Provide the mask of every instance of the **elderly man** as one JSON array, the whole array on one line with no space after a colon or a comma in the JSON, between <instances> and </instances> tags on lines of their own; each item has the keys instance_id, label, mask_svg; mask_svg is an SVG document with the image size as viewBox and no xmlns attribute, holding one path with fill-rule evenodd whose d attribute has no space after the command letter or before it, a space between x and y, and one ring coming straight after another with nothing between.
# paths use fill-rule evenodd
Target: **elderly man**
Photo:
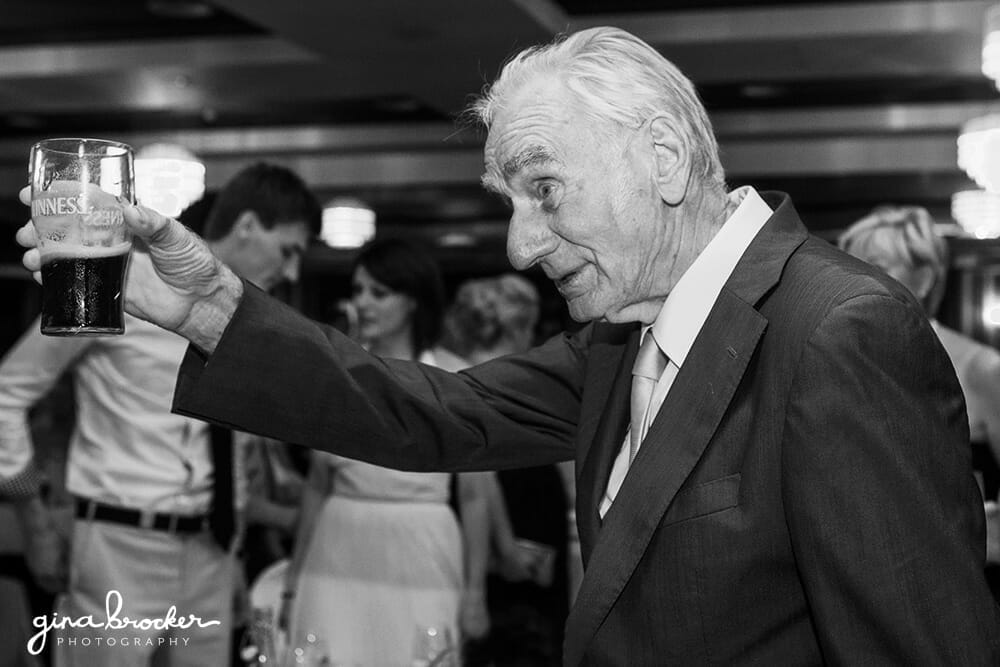
<instances>
[{"instance_id":1,"label":"elderly man","mask_svg":"<svg viewBox=\"0 0 1000 667\"><path fill-rule=\"evenodd\" d=\"M130 316L125 336L61 338L41 336L37 321L0 363L0 493L15 497L26 530L29 567L40 583L67 593L57 613L75 620L90 615L101 624L117 598L106 608L111 590L121 594L121 618L162 619L172 605L180 617L192 614L217 624L185 630L144 630L86 627L59 629L49 634L46 644L54 648L56 666L229 665L235 560L232 547L236 493L230 431L170 413L170 399L187 342L175 334ZM221 189L205 222L204 233L213 252L235 272L264 289L298 278L300 257L319 228L321 207L301 179L285 167L261 163L244 168ZM30 462L34 447L27 426L27 411L52 388L64 370L72 368L78 411L67 460L67 488L75 496L75 519L70 546L56 538L52 518L40 498L36 474Z\"/></svg>"},{"instance_id":2,"label":"elderly man","mask_svg":"<svg viewBox=\"0 0 1000 667\"><path fill-rule=\"evenodd\" d=\"M575 319L591 322L576 334L556 337L535 350L486 363L458 374L373 358L335 332L304 319L237 279L185 228L142 208L127 211L128 222L150 245L149 255L134 263L129 308L192 341L178 380L175 411L389 466L451 470L538 465L575 456L578 480L577 519L587 569L566 629L565 664L996 664L1000 659L1000 619L983 578L983 515L966 448L967 426L956 376L919 307L900 285L806 233L787 196L741 188L727 193L708 119L689 80L647 44L622 30L597 27L515 57L476 108L488 128L485 183L511 204L508 252L514 267L540 266L555 283ZM37 272L38 253L28 250L24 265ZM30 247L34 234L28 225L17 236Z\"/></svg>"}]
</instances>

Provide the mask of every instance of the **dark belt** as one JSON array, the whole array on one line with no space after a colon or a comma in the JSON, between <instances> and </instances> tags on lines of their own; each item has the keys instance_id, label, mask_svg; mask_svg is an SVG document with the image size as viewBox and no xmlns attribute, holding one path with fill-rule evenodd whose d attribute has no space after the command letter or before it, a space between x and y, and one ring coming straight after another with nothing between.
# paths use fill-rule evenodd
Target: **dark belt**
<instances>
[{"instance_id":1,"label":"dark belt","mask_svg":"<svg viewBox=\"0 0 1000 667\"><path fill-rule=\"evenodd\" d=\"M198 533L208 528L208 515L191 516L138 510L110 505L83 498L76 498L76 517L80 519L102 521L173 533L185 533L189 534Z\"/></svg>"}]
</instances>

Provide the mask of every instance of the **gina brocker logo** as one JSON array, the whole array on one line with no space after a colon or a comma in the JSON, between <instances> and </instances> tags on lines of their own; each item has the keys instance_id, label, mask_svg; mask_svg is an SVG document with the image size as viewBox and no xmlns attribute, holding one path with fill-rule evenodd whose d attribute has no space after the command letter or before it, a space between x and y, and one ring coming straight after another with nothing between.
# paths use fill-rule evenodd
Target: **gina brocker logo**
<instances>
[{"instance_id":1,"label":"gina brocker logo","mask_svg":"<svg viewBox=\"0 0 1000 667\"><path fill-rule=\"evenodd\" d=\"M123 598L118 590L107 592L104 617L87 615L74 618L56 613L33 617L33 627L39 631L27 641L27 651L33 655L38 655L44 648L50 631L70 628L121 631L117 637L93 636L56 637L56 643L85 647L92 646L150 646L188 644L189 637L149 637L149 631L162 631L174 629L185 630L210 627L222 624L220 620L204 620L194 614L180 615L173 604L160 618L132 618L122 615ZM145 633L142 635L129 635L132 631Z\"/></svg>"}]
</instances>

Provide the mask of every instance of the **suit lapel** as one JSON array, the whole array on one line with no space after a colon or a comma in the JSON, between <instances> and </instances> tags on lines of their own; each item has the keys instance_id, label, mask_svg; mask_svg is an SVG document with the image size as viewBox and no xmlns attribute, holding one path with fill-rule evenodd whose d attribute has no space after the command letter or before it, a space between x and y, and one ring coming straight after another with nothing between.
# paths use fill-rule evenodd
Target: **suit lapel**
<instances>
[{"instance_id":1,"label":"suit lapel","mask_svg":"<svg viewBox=\"0 0 1000 667\"><path fill-rule=\"evenodd\" d=\"M704 452L730 404L765 329L767 321L754 307L777 282L790 254L808 237L787 197L779 200L765 196L775 213L747 249L711 311L645 439L643 445L593 542L586 573L567 623L564 665L580 664L587 648L636 568L672 500ZM578 506L582 542L585 522L593 521L587 512L594 512L607 480L607 469L624 436L624 426L618 426L624 412L627 421L629 385L627 364L621 363L613 386L617 394L613 408L602 420L582 468L579 487L588 495ZM628 350L634 358L637 340L630 340ZM624 395L624 408L617 405ZM593 518L594 531L599 523Z\"/></svg>"},{"instance_id":2,"label":"suit lapel","mask_svg":"<svg viewBox=\"0 0 1000 667\"><path fill-rule=\"evenodd\" d=\"M617 495L603 522L588 563L588 574L598 575L584 578L567 625L567 651L573 659L566 664L576 664L635 569L669 505L707 446L730 402L766 326L766 320L751 307L724 290L675 381ZM582 652L572 656L574 648Z\"/></svg>"}]
</instances>

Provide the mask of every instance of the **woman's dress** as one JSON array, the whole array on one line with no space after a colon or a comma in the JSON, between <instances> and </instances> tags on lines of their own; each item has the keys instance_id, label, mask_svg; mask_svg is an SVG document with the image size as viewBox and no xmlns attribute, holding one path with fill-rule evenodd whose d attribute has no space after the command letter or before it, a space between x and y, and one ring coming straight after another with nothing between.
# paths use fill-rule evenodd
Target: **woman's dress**
<instances>
[{"instance_id":1,"label":"woman's dress","mask_svg":"<svg viewBox=\"0 0 1000 667\"><path fill-rule=\"evenodd\" d=\"M368 667L399 667L412 665L415 638L419 627L446 628L455 641L463 571L461 538L457 520L449 505L449 474L401 472L328 454L317 454L314 465L326 460L332 467L332 493L323 501L304 559L292 609L289 637L293 645L302 645L309 632L323 643L333 664L356 664Z\"/></svg>"}]
</instances>

